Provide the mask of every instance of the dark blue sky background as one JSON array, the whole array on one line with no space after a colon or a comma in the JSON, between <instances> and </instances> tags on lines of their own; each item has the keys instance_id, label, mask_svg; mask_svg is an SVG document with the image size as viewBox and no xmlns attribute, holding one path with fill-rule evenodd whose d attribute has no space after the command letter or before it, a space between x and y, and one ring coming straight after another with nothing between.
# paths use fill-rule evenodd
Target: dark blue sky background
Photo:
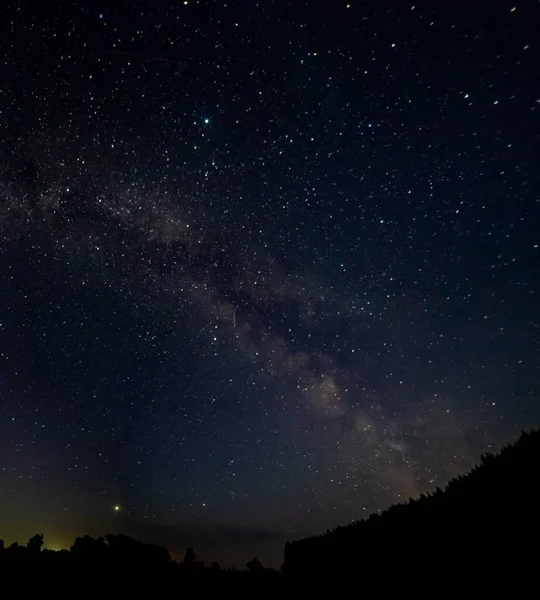
<instances>
[{"instance_id":1,"label":"dark blue sky background","mask_svg":"<svg viewBox=\"0 0 540 600\"><path fill-rule=\"evenodd\" d=\"M0 535L10 542L42 531L50 547L69 545L76 534L121 532L166 545L178 557L191 544L202 560L241 565L255 554L265 563L279 565L284 542L353 520L439 485L539 421L540 67L538 2L299 2L35 1L4 2L0 11L2 82L0 93Z\"/></svg>"}]
</instances>

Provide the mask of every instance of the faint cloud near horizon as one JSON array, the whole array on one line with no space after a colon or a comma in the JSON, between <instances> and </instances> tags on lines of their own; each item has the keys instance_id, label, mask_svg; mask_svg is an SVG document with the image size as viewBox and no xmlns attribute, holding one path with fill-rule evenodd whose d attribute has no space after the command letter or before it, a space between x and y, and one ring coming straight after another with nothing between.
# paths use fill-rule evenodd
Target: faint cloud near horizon
<instances>
[{"instance_id":1,"label":"faint cloud near horizon","mask_svg":"<svg viewBox=\"0 0 540 600\"><path fill-rule=\"evenodd\" d=\"M126 524L126 534L146 542L166 546L174 560L182 560L187 547L192 547L200 560L208 564L215 560L228 566L244 568L246 562L256 556L267 566L279 568L283 560L283 550L286 542L290 539L285 533L263 528L231 525L220 523L174 524L143 523L135 521Z\"/></svg>"}]
</instances>

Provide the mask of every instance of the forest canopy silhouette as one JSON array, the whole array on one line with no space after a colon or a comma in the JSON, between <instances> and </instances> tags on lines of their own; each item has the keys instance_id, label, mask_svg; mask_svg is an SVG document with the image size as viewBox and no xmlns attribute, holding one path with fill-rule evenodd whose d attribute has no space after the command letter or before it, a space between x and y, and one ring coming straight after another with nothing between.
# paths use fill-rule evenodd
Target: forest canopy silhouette
<instances>
[{"instance_id":1,"label":"forest canopy silhouette","mask_svg":"<svg viewBox=\"0 0 540 600\"><path fill-rule=\"evenodd\" d=\"M366 578L375 580L382 572L412 572L420 568L434 574L468 572L472 567L485 566L491 569L500 566L506 572L518 572L533 556L529 549L531 541L537 539L539 528L540 487L538 487L540 458L540 430L522 434L516 443L504 447L498 455L486 454L481 457L481 462L466 475L452 479L443 491L439 488L406 503L397 504L378 514L373 514L367 519L329 531L324 534L285 544L283 574L311 576L315 573L339 574L356 571L361 568Z\"/></svg>"}]
</instances>

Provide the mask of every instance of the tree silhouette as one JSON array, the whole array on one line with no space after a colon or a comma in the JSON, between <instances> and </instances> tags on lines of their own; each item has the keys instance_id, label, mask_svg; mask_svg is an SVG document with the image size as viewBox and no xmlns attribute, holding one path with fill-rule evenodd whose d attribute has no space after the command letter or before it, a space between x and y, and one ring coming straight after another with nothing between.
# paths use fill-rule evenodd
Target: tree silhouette
<instances>
[{"instance_id":1,"label":"tree silhouette","mask_svg":"<svg viewBox=\"0 0 540 600\"><path fill-rule=\"evenodd\" d=\"M194 565L196 559L196 555L194 551L190 546L186 551L183 561L184 565L188 567L193 566L193 563Z\"/></svg>"},{"instance_id":2,"label":"tree silhouette","mask_svg":"<svg viewBox=\"0 0 540 600\"><path fill-rule=\"evenodd\" d=\"M29 553L38 553L40 552L44 542L44 538L43 534L36 534L30 538L27 543L26 547Z\"/></svg>"},{"instance_id":3,"label":"tree silhouette","mask_svg":"<svg viewBox=\"0 0 540 600\"><path fill-rule=\"evenodd\" d=\"M256 557L249 561L246 565L246 566L248 570L251 574L261 574L264 572L264 568L261 562Z\"/></svg>"},{"instance_id":4,"label":"tree silhouette","mask_svg":"<svg viewBox=\"0 0 540 600\"><path fill-rule=\"evenodd\" d=\"M103 537L99 537L96 539L90 536L86 535L83 537L77 537L71 547L70 551L73 556L84 559L89 559L93 560L98 559L103 559L108 556L109 548L105 543L105 539Z\"/></svg>"}]
</instances>

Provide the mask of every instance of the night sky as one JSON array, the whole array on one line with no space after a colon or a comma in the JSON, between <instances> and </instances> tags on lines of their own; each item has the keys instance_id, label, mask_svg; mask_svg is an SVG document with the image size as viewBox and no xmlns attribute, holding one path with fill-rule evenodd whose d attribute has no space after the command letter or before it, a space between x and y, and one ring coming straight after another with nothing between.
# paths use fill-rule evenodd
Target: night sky
<instances>
[{"instance_id":1,"label":"night sky","mask_svg":"<svg viewBox=\"0 0 540 600\"><path fill-rule=\"evenodd\" d=\"M191 544L200 559L241 567L256 554L264 564L280 566L284 542L346 523L440 485L540 421L540 62L540 4L535 0L500 1L330 2L297 0L163 1L18 1L0 6L0 536L9 543L42 531L49 547L69 547L76 535L122 532L167 546L178 559Z\"/></svg>"}]
</instances>

